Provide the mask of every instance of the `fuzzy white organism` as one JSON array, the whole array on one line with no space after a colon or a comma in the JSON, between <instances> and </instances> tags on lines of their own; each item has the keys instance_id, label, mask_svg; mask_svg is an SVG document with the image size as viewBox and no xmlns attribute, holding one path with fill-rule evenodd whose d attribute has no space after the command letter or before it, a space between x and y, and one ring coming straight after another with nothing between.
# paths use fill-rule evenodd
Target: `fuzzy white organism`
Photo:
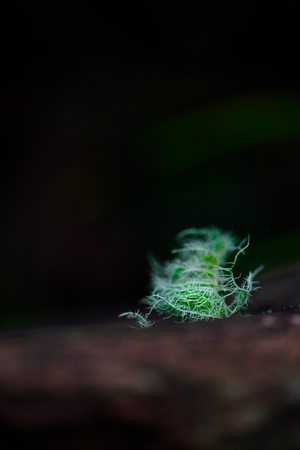
<instances>
[{"instance_id":1,"label":"fuzzy white organism","mask_svg":"<svg viewBox=\"0 0 300 450\"><path fill-rule=\"evenodd\" d=\"M250 241L249 236L238 244L236 237L217 228L210 228L196 229L192 228L181 232L177 237L181 247L173 251L174 258L161 265L154 258L151 263L152 267L152 293L142 301L148 306L148 311L144 316L140 311L123 313L119 317L125 316L136 319L141 327L145 328L151 326L154 322L149 322L148 317L154 309L160 314L179 317L182 321L195 321L229 317L247 306L251 291L255 288L253 278L261 270L262 266L251 272L239 285L233 273L238 257L248 248ZM235 251L235 256L232 262L227 262L228 256Z\"/></svg>"}]
</instances>

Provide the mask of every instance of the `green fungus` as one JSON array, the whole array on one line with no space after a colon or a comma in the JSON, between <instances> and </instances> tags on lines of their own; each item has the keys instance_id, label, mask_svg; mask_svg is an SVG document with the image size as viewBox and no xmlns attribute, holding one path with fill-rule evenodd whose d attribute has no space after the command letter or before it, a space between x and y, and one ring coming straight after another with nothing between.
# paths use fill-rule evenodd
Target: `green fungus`
<instances>
[{"instance_id":1,"label":"green fungus","mask_svg":"<svg viewBox=\"0 0 300 450\"><path fill-rule=\"evenodd\" d=\"M125 312L119 316L137 320L141 327L146 328L154 324L149 320L149 316L154 309L159 314L164 314L168 317L176 317L184 321L196 321L220 318L227 318L247 307L251 292L256 289L253 277L262 269L262 265L238 283L239 277L234 276L233 271L239 256L248 248L250 241L249 236L238 243L238 239L229 232L225 232L216 227L197 229L192 228L182 231L177 237L180 247L172 251L174 258L160 265L154 258L151 262L152 270L152 291L150 295L143 299L142 303L146 305L148 312L143 315L139 310L135 312ZM228 263L228 257L235 252L234 260Z\"/></svg>"}]
</instances>

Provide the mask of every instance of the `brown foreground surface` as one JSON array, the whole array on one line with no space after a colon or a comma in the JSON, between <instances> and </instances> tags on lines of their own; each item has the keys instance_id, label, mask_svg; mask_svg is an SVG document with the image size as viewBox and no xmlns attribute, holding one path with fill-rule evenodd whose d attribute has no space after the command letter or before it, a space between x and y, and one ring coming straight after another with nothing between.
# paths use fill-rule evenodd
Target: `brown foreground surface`
<instances>
[{"instance_id":1,"label":"brown foreground surface","mask_svg":"<svg viewBox=\"0 0 300 450\"><path fill-rule=\"evenodd\" d=\"M159 321L149 330L129 328L130 322L125 320L96 327L34 330L18 334L3 334L0 338L0 427L1 449L79 449L88 450L130 449L136 446L146 450L243 449L300 449L300 296L299 269L267 279L262 290L258 291L249 315L241 315L226 320L189 324L175 324L171 321Z\"/></svg>"}]
</instances>

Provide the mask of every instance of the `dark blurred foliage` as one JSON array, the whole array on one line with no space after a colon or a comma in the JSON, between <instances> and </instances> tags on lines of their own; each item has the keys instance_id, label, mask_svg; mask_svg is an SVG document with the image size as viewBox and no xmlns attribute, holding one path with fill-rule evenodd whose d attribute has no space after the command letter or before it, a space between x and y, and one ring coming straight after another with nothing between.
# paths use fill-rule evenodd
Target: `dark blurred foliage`
<instances>
[{"instance_id":1,"label":"dark blurred foliage","mask_svg":"<svg viewBox=\"0 0 300 450\"><path fill-rule=\"evenodd\" d=\"M2 71L6 77L2 85L1 241L0 256L1 326L11 327L63 321L89 320L100 321L136 306L138 300L148 292L148 274L147 253L152 252L162 258L167 257L176 233L186 227L214 224L234 231L242 237L250 232L253 243L241 266L249 270L264 261L269 269L299 262L300 210L298 195L300 184L299 172L300 110L298 59L300 2L243 1L231 0L193 1L85 2L63 0L59 2L32 2L10 1L3 4Z\"/></svg>"}]
</instances>

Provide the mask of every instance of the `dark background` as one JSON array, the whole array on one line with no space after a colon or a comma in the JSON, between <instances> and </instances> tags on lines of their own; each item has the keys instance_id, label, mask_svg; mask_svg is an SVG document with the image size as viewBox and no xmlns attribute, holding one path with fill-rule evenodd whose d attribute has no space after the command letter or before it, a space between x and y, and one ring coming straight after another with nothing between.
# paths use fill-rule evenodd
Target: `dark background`
<instances>
[{"instance_id":1,"label":"dark background","mask_svg":"<svg viewBox=\"0 0 300 450\"><path fill-rule=\"evenodd\" d=\"M299 49L299 2L243 1L175 1L165 0L130 2L83 2L63 0L59 2L6 2L2 9L4 22L2 42L2 118L0 273L0 326L5 329L44 324L94 322L115 319L119 313L137 307L137 301L148 292L149 273L146 255L150 252L165 259L178 231L191 226L201 227L213 224L233 231L242 237L251 233L251 247L241 262L241 269L250 270L264 262L268 271L300 262L299 147L300 142Z\"/></svg>"}]
</instances>

